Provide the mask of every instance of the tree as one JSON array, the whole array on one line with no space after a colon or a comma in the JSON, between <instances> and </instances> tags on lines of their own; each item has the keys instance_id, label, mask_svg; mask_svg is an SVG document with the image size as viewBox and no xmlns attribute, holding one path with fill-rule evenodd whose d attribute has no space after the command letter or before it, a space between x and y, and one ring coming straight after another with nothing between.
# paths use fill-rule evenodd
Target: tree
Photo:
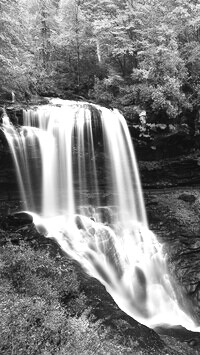
<instances>
[{"instance_id":1,"label":"tree","mask_svg":"<svg viewBox=\"0 0 200 355\"><path fill-rule=\"evenodd\" d=\"M177 118L193 109L198 111L200 92L200 68L199 64L200 42L200 0L185 1L171 0L124 0L58 0L0 0L1 33L0 38L1 49L0 60L1 64L0 73L2 88L23 92L38 93L45 95L57 95L70 98L74 94L88 96L102 103L111 104L123 109L132 106L140 107L147 110L151 117L157 116L161 114L169 118Z\"/></svg>"},{"instance_id":2,"label":"tree","mask_svg":"<svg viewBox=\"0 0 200 355\"><path fill-rule=\"evenodd\" d=\"M178 3L155 0L144 2L140 0L134 1L127 1L122 4L114 0L108 2L113 5L114 13L107 11L107 15L108 21L104 16L104 21L99 21L99 34L102 30L104 34L104 45L106 42L110 52L106 58L110 57L111 68L109 77L103 81L103 85L104 97L106 90L110 95L110 100L116 102L116 97L118 94L119 102L123 105L137 105L147 110L150 115L165 113L166 116L173 118L177 117L186 109L190 109L191 105L183 89L183 85L188 81L188 71L180 52L178 35L173 20L169 21L170 12L178 7ZM118 85L116 81L118 75ZM119 76L123 79L119 81ZM98 28L98 19L96 22Z\"/></svg>"},{"instance_id":3,"label":"tree","mask_svg":"<svg viewBox=\"0 0 200 355\"><path fill-rule=\"evenodd\" d=\"M17 92L22 92L28 87L28 83L30 79L29 70L32 64L33 56L30 50L29 45L29 33L27 29L26 24L23 20L22 13L23 15L23 9L20 1L14 0L0 0L0 28L1 26L0 43L1 50L0 59L0 69L1 87L1 91L13 90Z\"/></svg>"},{"instance_id":4,"label":"tree","mask_svg":"<svg viewBox=\"0 0 200 355\"><path fill-rule=\"evenodd\" d=\"M25 0L19 0L23 6L25 16L25 19L30 36L30 45L31 51L33 55L33 64L32 71L33 85L36 91L44 94L50 92L54 86L54 66L53 59L54 47L52 43L51 38L56 29L57 24L55 18L56 20L56 16L58 7L58 0L51 1L49 0L33 0L29 1Z\"/></svg>"}]
</instances>

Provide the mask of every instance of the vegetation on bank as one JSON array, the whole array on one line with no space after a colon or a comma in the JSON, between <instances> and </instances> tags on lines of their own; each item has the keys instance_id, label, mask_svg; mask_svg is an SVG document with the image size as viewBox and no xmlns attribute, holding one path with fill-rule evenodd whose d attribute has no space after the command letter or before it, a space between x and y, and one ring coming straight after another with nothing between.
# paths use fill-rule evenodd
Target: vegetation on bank
<instances>
[{"instance_id":1,"label":"vegetation on bank","mask_svg":"<svg viewBox=\"0 0 200 355\"><path fill-rule=\"evenodd\" d=\"M0 19L1 25L0 45L1 49L0 60L0 67L1 93L13 90L18 97L29 99L32 94L53 95L68 98L83 96L105 105L111 105L122 109L128 119L134 120L140 110L145 109L148 113L148 117L153 123L162 117L162 121L179 120L185 121L189 117L195 119L199 108L200 68L199 63L200 41L200 1L156 0L145 1L139 0L53 0L0 0Z\"/></svg>"},{"instance_id":2,"label":"vegetation on bank","mask_svg":"<svg viewBox=\"0 0 200 355\"><path fill-rule=\"evenodd\" d=\"M86 306L86 296L80 292L79 285L74 267L69 260L60 256L53 258L45 251L41 250L34 250L30 246L23 244L16 246L8 244L0 248L0 260L1 266L0 277L1 281L0 290L0 334L1 338L0 347L0 351L1 355L29 355L40 354L44 355L87 354L127 354L132 353L130 348L119 343L111 334L108 329L106 331L100 321L95 321L91 314L91 310Z\"/></svg>"}]
</instances>

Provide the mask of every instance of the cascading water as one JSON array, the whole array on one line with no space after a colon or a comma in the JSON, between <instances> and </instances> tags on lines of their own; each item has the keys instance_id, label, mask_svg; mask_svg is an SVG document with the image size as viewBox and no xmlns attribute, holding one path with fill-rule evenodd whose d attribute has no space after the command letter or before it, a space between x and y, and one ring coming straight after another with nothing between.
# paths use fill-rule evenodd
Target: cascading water
<instances>
[{"instance_id":1,"label":"cascading water","mask_svg":"<svg viewBox=\"0 0 200 355\"><path fill-rule=\"evenodd\" d=\"M145 325L153 327L159 324L181 325L189 329L197 331L197 327L187 314L179 308L175 294L171 285L162 249L155 236L148 228L146 215L136 160L129 132L124 117L116 110L111 110L87 103L56 100L52 100L49 105L42 106L36 110L24 111L24 126L15 128L4 115L2 128L8 141L13 156L22 198L24 202L25 209L29 210L39 231L43 231L47 237L55 239L62 249L70 256L79 262L88 274L98 279L104 286L122 310Z\"/></svg>"}]
</instances>

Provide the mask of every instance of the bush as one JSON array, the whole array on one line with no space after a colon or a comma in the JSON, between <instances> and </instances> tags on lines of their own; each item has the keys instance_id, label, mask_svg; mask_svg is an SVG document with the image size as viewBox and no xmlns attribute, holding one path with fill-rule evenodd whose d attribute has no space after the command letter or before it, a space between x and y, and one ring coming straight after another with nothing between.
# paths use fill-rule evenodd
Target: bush
<instances>
[{"instance_id":1,"label":"bush","mask_svg":"<svg viewBox=\"0 0 200 355\"><path fill-rule=\"evenodd\" d=\"M73 266L70 261L60 257L53 259L44 251L35 251L25 244L17 246L8 245L0 249L1 278L0 299L1 326L0 324L1 340L0 353L6 355L11 354L42 354L46 348L50 349L50 353L54 354L60 338L63 329L66 329L66 319L72 314L74 315L82 313L85 307L85 296L80 293L76 274Z\"/></svg>"},{"instance_id":2,"label":"bush","mask_svg":"<svg viewBox=\"0 0 200 355\"><path fill-rule=\"evenodd\" d=\"M112 355L119 354L132 354L133 350L123 344L120 334L104 328L101 321L95 321L90 309L86 306L86 297L80 291L76 273L72 262L63 257L58 256L53 259L44 251L39 250L35 251L26 244L22 244L18 246L6 245L0 249L0 274L1 278L0 289L0 335L1 339L0 346L0 355L89 355L96 354L101 355L108 354ZM139 354L137 345L135 355Z\"/></svg>"},{"instance_id":3,"label":"bush","mask_svg":"<svg viewBox=\"0 0 200 355\"><path fill-rule=\"evenodd\" d=\"M47 252L39 250L36 251L24 243L17 246L8 245L2 249L0 256L1 264L1 269L0 274L1 278L10 281L11 284L16 292L21 295L45 297L47 299L56 299L68 294L79 294L79 282L78 284L76 273L71 261L61 257L51 258Z\"/></svg>"}]
</instances>

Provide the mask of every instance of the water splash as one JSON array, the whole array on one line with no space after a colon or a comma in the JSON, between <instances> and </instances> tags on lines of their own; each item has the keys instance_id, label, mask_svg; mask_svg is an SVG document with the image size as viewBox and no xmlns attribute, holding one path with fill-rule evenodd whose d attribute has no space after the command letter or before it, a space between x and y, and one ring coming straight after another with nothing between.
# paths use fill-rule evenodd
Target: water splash
<instances>
[{"instance_id":1,"label":"water splash","mask_svg":"<svg viewBox=\"0 0 200 355\"><path fill-rule=\"evenodd\" d=\"M50 238L54 239L67 254L79 262L88 274L98 279L106 288L121 309L140 322L148 326L153 327L163 323L171 325L181 325L191 330L198 330L195 324L185 312L179 308L176 296L171 284L161 246L153 233L149 231L137 165L130 135L124 117L116 110L112 111L95 105L59 100L52 100L50 105L42 106L35 111L29 110L24 112L24 126L16 129L6 118L3 122L3 130L7 138L13 157L24 206L32 215L38 231Z\"/></svg>"}]
</instances>

